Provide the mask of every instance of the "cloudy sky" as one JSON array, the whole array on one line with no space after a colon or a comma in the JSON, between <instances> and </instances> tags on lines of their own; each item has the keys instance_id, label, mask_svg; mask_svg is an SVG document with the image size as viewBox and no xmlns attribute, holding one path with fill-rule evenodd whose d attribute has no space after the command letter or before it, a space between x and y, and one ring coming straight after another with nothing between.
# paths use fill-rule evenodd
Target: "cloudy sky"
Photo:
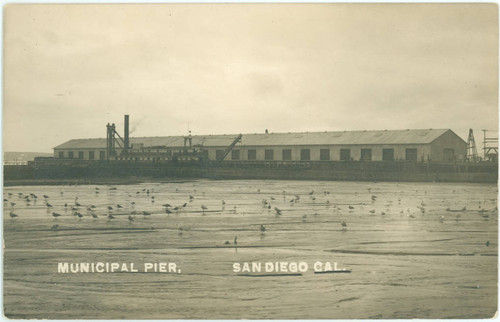
<instances>
[{"instance_id":1,"label":"cloudy sky","mask_svg":"<svg viewBox=\"0 0 500 322\"><path fill-rule=\"evenodd\" d=\"M479 146L482 139L481 129L497 130L498 126L498 10L494 4L248 4L54 5L6 5L4 15L4 74L3 135L4 151L26 151L51 152L53 147L73 138L105 137L105 123L114 122L122 133L124 113L130 115L132 136L186 135L189 127L193 134L221 134L271 132L441 128L450 128L467 141L468 128L473 128Z\"/></svg>"}]
</instances>

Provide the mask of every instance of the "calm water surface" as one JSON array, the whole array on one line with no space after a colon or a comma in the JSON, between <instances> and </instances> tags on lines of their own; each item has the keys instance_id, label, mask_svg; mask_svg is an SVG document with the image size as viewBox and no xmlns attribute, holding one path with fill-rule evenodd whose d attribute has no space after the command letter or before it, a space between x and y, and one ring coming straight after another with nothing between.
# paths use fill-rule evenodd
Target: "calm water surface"
<instances>
[{"instance_id":1,"label":"calm water surface","mask_svg":"<svg viewBox=\"0 0 500 322\"><path fill-rule=\"evenodd\" d=\"M498 236L497 185L471 184L331 182L313 181L221 181L198 180L192 181L130 185L30 186L4 188L4 308L8 318L90 319L141 318L251 319L442 318L487 318L493 316L497 308L497 266ZM62 262L84 263L108 262L133 263L140 271L144 263L175 262L181 273L137 272L58 274L58 264ZM233 272L233 264L251 262L306 262L309 268L300 275L281 276L277 273ZM315 274L313 266L316 262L336 264L352 273ZM62 215L55 219L53 212ZM11 219L11 212L19 216Z\"/></svg>"}]
</instances>

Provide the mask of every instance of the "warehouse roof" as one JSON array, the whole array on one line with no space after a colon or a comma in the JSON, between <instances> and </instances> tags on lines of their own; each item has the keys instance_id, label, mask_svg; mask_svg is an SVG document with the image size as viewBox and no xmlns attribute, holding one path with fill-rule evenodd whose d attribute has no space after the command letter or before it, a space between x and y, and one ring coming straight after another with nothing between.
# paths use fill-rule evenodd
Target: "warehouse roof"
<instances>
[{"instance_id":1,"label":"warehouse roof","mask_svg":"<svg viewBox=\"0 0 500 322\"><path fill-rule=\"evenodd\" d=\"M430 143L448 131L453 132L448 129L426 129L424 130L394 130L370 131L315 132L243 134L241 143L238 143L239 146L266 146L289 145L360 145L389 144L426 144ZM130 143L135 144L142 143L146 147L160 146L175 147L184 147L184 136L168 136L166 137L140 137L130 138ZM192 144L208 147L227 147L238 136L237 134L227 135L196 135L192 136ZM96 139L76 139L68 141L54 148L55 149L67 149L106 148L106 139L102 138Z\"/></svg>"}]
</instances>

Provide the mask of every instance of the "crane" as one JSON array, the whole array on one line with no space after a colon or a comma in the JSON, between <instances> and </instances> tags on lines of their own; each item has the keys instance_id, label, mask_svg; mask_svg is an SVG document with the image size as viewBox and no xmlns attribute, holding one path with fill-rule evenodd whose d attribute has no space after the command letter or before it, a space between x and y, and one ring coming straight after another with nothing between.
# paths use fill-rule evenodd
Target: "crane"
<instances>
[{"instance_id":1,"label":"crane","mask_svg":"<svg viewBox=\"0 0 500 322\"><path fill-rule=\"evenodd\" d=\"M239 134L238 137L236 137L232 143L228 146L224 152L221 157L217 158L217 162L220 162L224 160L225 158L238 142L240 142L242 138L242 134Z\"/></svg>"},{"instance_id":2,"label":"crane","mask_svg":"<svg viewBox=\"0 0 500 322\"><path fill-rule=\"evenodd\" d=\"M474 137L472 128L471 130L470 128L469 133L467 145L467 155L466 160L469 162L478 162L479 160L477 151Z\"/></svg>"}]
</instances>

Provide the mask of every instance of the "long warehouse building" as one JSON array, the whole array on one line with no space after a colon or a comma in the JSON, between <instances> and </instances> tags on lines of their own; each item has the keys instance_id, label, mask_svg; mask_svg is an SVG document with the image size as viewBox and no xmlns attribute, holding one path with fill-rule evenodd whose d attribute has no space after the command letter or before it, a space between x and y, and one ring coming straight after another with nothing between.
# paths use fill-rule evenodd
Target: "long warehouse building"
<instances>
[{"instance_id":1,"label":"long warehouse building","mask_svg":"<svg viewBox=\"0 0 500 322\"><path fill-rule=\"evenodd\" d=\"M426 161L437 162L453 162L465 160L468 144L450 129L422 129L418 130L347 131L330 132L278 133L244 134L225 157L224 161L386 161L402 160L422 162ZM230 145L234 143L238 135L196 135L192 136L140 137L130 138L130 147L126 153L122 153L124 149L117 144L114 149L115 155L108 155L107 138L91 139L73 139L54 148L54 159L75 159L101 161L110 159L132 162L159 162L180 159L186 150L186 142L189 141L189 147L204 155L210 160L219 160Z\"/></svg>"}]
</instances>

